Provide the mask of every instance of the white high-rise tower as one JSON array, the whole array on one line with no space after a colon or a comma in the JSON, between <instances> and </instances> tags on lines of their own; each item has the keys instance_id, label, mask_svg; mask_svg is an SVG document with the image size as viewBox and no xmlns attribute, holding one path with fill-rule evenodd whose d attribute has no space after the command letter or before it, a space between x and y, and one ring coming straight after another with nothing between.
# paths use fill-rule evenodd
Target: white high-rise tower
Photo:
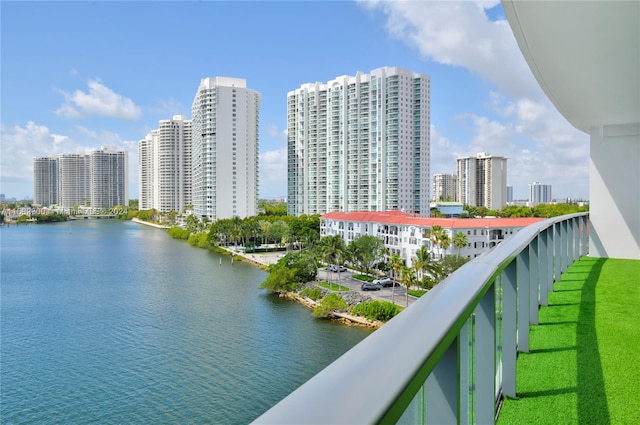
<instances>
[{"instance_id":1,"label":"white high-rise tower","mask_svg":"<svg viewBox=\"0 0 640 425\"><path fill-rule=\"evenodd\" d=\"M163 213L174 211L183 212L188 204L192 203L191 191L192 187L191 168L192 154L192 121L181 115L176 115L170 120L160 120L158 129L152 131L143 139L139 141L139 206L141 210L155 209Z\"/></svg>"},{"instance_id":2,"label":"white high-rise tower","mask_svg":"<svg viewBox=\"0 0 640 425\"><path fill-rule=\"evenodd\" d=\"M192 196L194 212L200 218L206 217L212 220L236 216L243 218L257 214L258 185L259 137L259 112L261 101L260 93L246 88L246 80L238 78L217 77L202 79L192 105Z\"/></svg>"},{"instance_id":3,"label":"white high-rise tower","mask_svg":"<svg viewBox=\"0 0 640 425\"><path fill-rule=\"evenodd\" d=\"M47 157L37 157L33 159L34 181L34 205L43 206L47 207L58 203L58 162L57 158Z\"/></svg>"},{"instance_id":4,"label":"white high-rise tower","mask_svg":"<svg viewBox=\"0 0 640 425\"><path fill-rule=\"evenodd\" d=\"M91 199L91 182L90 157L86 154L61 154L58 159L58 188L59 198L58 203L64 208L71 208L77 206L89 206Z\"/></svg>"},{"instance_id":5,"label":"white high-rise tower","mask_svg":"<svg viewBox=\"0 0 640 425\"><path fill-rule=\"evenodd\" d=\"M90 196L92 208L108 208L116 206L128 206L128 152L108 147L103 147L99 150L92 151L90 155Z\"/></svg>"},{"instance_id":6,"label":"white high-rise tower","mask_svg":"<svg viewBox=\"0 0 640 425\"><path fill-rule=\"evenodd\" d=\"M476 157L462 157L457 159L458 193L458 201L470 206L476 207L483 206L491 210L498 210L505 206L507 202L507 158L493 155L486 153L478 153Z\"/></svg>"},{"instance_id":7,"label":"white high-rise tower","mask_svg":"<svg viewBox=\"0 0 640 425\"><path fill-rule=\"evenodd\" d=\"M354 76L341 76L326 83L307 83L287 95L288 165L288 214L319 214L335 211L367 211L400 210L425 216L429 215L430 136L430 76L395 67L383 67L366 74L359 72Z\"/></svg>"}]
</instances>

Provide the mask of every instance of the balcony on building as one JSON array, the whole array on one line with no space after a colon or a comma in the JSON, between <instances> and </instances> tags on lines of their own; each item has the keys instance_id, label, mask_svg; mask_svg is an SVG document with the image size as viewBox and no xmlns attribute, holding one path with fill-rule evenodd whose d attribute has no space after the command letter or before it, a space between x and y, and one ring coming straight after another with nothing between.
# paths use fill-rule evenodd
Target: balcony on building
<instances>
[{"instance_id":1,"label":"balcony on building","mask_svg":"<svg viewBox=\"0 0 640 425\"><path fill-rule=\"evenodd\" d=\"M254 423L400 423L415 424L506 423L566 424L570 423L627 424L640 422L640 374L638 350L640 343L640 102L640 1L585 1L563 2L502 0L503 8L520 49L538 82L555 107L574 127L590 135L590 212L554 218L532 224L464 266L257 419Z\"/></svg>"}]
</instances>

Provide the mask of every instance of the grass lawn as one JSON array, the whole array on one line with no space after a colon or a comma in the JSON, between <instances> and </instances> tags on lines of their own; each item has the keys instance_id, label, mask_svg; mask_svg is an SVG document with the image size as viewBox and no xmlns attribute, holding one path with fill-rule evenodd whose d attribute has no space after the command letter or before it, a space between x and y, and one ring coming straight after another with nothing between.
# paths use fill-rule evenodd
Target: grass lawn
<instances>
[{"instance_id":1,"label":"grass lawn","mask_svg":"<svg viewBox=\"0 0 640 425\"><path fill-rule=\"evenodd\" d=\"M319 282L318 285L319 286L329 290L334 291L345 292L350 290L350 288L338 284L334 282L328 282L330 283L324 282Z\"/></svg>"},{"instance_id":2,"label":"grass lawn","mask_svg":"<svg viewBox=\"0 0 640 425\"><path fill-rule=\"evenodd\" d=\"M517 362L517 399L506 399L500 414L498 424L640 424L640 261L584 257L575 263L554 287L554 292L549 294L549 306L540 308L539 325L530 326L530 353L520 353Z\"/></svg>"}]
</instances>

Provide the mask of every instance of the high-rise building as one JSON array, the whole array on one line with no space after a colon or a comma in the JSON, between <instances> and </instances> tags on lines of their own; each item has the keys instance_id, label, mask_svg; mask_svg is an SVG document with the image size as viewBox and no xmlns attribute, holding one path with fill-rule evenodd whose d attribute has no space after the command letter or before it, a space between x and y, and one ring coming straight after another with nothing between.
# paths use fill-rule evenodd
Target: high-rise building
<instances>
[{"instance_id":1,"label":"high-rise building","mask_svg":"<svg viewBox=\"0 0 640 425\"><path fill-rule=\"evenodd\" d=\"M509 185L507 187L507 200L506 198L507 203L509 203L513 202L514 198L513 197L513 186Z\"/></svg>"},{"instance_id":2,"label":"high-rise building","mask_svg":"<svg viewBox=\"0 0 640 425\"><path fill-rule=\"evenodd\" d=\"M139 206L141 210L155 209L163 213L174 211L183 212L188 204L192 204L192 166L192 121L181 115L176 115L170 120L160 120L158 129L154 130L143 139L139 141Z\"/></svg>"},{"instance_id":3,"label":"high-rise building","mask_svg":"<svg viewBox=\"0 0 640 425\"><path fill-rule=\"evenodd\" d=\"M383 67L366 74L359 72L354 76L340 76L326 83L308 83L287 94L288 166L288 212L293 215L318 214L335 211L367 211L400 210L425 216L429 215L430 135L430 76L395 67Z\"/></svg>"},{"instance_id":4,"label":"high-rise building","mask_svg":"<svg viewBox=\"0 0 640 425\"><path fill-rule=\"evenodd\" d=\"M92 208L108 208L119 205L122 206L128 206L128 152L108 147L103 147L90 153L90 204Z\"/></svg>"},{"instance_id":5,"label":"high-rise building","mask_svg":"<svg viewBox=\"0 0 640 425\"><path fill-rule=\"evenodd\" d=\"M58 203L58 162L57 158L49 157L37 157L33 159L34 181L34 204L40 206L50 206Z\"/></svg>"},{"instance_id":6,"label":"high-rise building","mask_svg":"<svg viewBox=\"0 0 640 425\"><path fill-rule=\"evenodd\" d=\"M478 153L476 157L463 157L457 159L458 193L458 201L470 206L476 207L483 206L492 210L496 210L500 209L506 205L507 187L507 158L492 155L488 153Z\"/></svg>"},{"instance_id":7,"label":"high-rise building","mask_svg":"<svg viewBox=\"0 0 640 425\"><path fill-rule=\"evenodd\" d=\"M89 206L91 199L90 157L86 154L61 154L58 159L58 204L65 208L71 208L75 206Z\"/></svg>"},{"instance_id":8,"label":"high-rise building","mask_svg":"<svg viewBox=\"0 0 640 425\"><path fill-rule=\"evenodd\" d=\"M201 79L192 107L192 202L195 214L201 218L207 217L212 220L237 216L243 218L257 214L259 145L259 112L261 101L260 93L247 88L245 79L222 77Z\"/></svg>"},{"instance_id":9,"label":"high-rise building","mask_svg":"<svg viewBox=\"0 0 640 425\"><path fill-rule=\"evenodd\" d=\"M542 184L538 182L534 182L529 185L529 202L530 206L534 206L543 203L550 203L552 200L552 189L551 185Z\"/></svg>"},{"instance_id":10,"label":"high-rise building","mask_svg":"<svg viewBox=\"0 0 640 425\"><path fill-rule=\"evenodd\" d=\"M457 175L453 174L433 174L433 200L438 201L454 201L458 198L457 194L458 186Z\"/></svg>"}]
</instances>

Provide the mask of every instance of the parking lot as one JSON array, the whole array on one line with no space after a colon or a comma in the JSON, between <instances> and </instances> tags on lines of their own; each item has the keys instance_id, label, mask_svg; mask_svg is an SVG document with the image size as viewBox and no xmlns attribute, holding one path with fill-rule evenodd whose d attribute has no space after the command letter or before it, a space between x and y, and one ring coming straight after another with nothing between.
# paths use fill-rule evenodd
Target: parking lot
<instances>
[{"instance_id":1,"label":"parking lot","mask_svg":"<svg viewBox=\"0 0 640 425\"><path fill-rule=\"evenodd\" d=\"M406 306L406 288L399 284L396 284L395 289L391 287L387 287L377 291L361 291L360 287L363 282L352 278L352 273L349 269L345 272L335 273L337 272L329 272L325 269L318 269L318 280L327 280L327 273L329 274L328 279L333 282L338 283L351 289L368 295L372 298L390 302L394 301L397 304L404 307ZM418 299L409 295L408 300L409 306Z\"/></svg>"}]
</instances>

